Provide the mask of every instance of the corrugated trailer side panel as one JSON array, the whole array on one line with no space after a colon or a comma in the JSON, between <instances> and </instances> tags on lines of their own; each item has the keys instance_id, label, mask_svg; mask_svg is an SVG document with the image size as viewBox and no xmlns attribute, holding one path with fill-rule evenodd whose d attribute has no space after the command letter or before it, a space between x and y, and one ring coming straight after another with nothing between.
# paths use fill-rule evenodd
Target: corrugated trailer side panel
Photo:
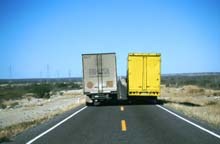
<instances>
[{"instance_id":1,"label":"corrugated trailer side panel","mask_svg":"<svg viewBox=\"0 0 220 144\"><path fill-rule=\"evenodd\" d=\"M116 62L116 58L115 53L101 53L97 54L84 54L82 55L83 67L83 79L84 89L84 93L109 93L115 91L117 91L117 81Z\"/></svg>"},{"instance_id":2,"label":"corrugated trailer side panel","mask_svg":"<svg viewBox=\"0 0 220 144\"><path fill-rule=\"evenodd\" d=\"M98 86L97 69L97 56L95 55L89 55L85 54L82 56L83 64L83 81L84 89L84 93L97 93L98 91Z\"/></svg>"},{"instance_id":3,"label":"corrugated trailer side panel","mask_svg":"<svg viewBox=\"0 0 220 144\"><path fill-rule=\"evenodd\" d=\"M129 55L128 60L128 78L129 94L133 94L131 92L137 91L141 91L142 89L142 82L141 80L143 79L142 74L143 69L142 65L143 61L142 63L142 57L138 56L133 56Z\"/></svg>"},{"instance_id":4,"label":"corrugated trailer side panel","mask_svg":"<svg viewBox=\"0 0 220 144\"><path fill-rule=\"evenodd\" d=\"M103 92L108 92L117 91L117 77L116 60L116 55L114 54L104 54L106 55L102 55L102 78L103 86L102 84Z\"/></svg>"},{"instance_id":5,"label":"corrugated trailer side panel","mask_svg":"<svg viewBox=\"0 0 220 144\"><path fill-rule=\"evenodd\" d=\"M129 54L128 57L128 95L131 96L159 96L160 94L160 54Z\"/></svg>"}]
</instances>

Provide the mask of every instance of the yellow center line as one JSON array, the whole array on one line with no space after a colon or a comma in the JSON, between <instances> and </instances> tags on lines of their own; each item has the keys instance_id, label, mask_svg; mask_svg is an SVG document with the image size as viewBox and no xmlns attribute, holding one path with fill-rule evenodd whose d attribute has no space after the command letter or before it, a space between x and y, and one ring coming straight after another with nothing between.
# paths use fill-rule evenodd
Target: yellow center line
<instances>
[{"instance_id":1,"label":"yellow center line","mask_svg":"<svg viewBox=\"0 0 220 144\"><path fill-rule=\"evenodd\" d=\"M120 108L121 111L124 111L124 107L122 105Z\"/></svg>"},{"instance_id":2,"label":"yellow center line","mask_svg":"<svg viewBox=\"0 0 220 144\"><path fill-rule=\"evenodd\" d=\"M121 129L122 131L126 131L127 130L126 125L126 121L125 120L121 120Z\"/></svg>"}]
</instances>

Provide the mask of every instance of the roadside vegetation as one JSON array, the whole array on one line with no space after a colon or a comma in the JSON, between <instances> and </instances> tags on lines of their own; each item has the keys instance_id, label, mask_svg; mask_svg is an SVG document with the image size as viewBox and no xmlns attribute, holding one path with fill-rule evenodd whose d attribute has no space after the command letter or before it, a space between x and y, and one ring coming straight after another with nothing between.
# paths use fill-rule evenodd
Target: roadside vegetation
<instances>
[{"instance_id":1,"label":"roadside vegetation","mask_svg":"<svg viewBox=\"0 0 220 144\"><path fill-rule=\"evenodd\" d=\"M70 81L68 82L40 82L34 83L36 82L30 83L24 83L20 84L16 82L14 83L11 82L3 84L0 85L0 108L4 108L3 109L7 107L7 105L5 105L4 101L11 100L21 99L26 96L29 96L37 98L50 98L50 96L57 92L64 90L71 90L78 89L82 86L80 84L75 82ZM14 104L11 106L15 105L17 104Z\"/></svg>"},{"instance_id":2,"label":"roadside vegetation","mask_svg":"<svg viewBox=\"0 0 220 144\"><path fill-rule=\"evenodd\" d=\"M81 81L67 80L63 81L55 80L34 81L28 80L30 81L4 80L0 80L0 110L5 110L7 111L11 109L13 110L17 108L17 105L19 109L20 107L19 102L24 99L27 99L29 102L32 98L35 99L39 99L47 101L52 96L57 94L65 99L75 97L72 95L82 95L79 93L68 93L68 90L76 90L81 89ZM58 114L59 114L72 108L76 105L69 105L63 106L61 110L57 110L51 113L45 117L43 117L36 119L31 119L28 121L26 121L16 124L5 127L0 127L0 142L10 141L10 138L15 135L27 129L36 125L44 122Z\"/></svg>"},{"instance_id":3,"label":"roadside vegetation","mask_svg":"<svg viewBox=\"0 0 220 144\"><path fill-rule=\"evenodd\" d=\"M162 76L161 83L161 84L166 86L167 87L178 87L186 85L195 85L200 87L209 89L220 90L220 73L215 73L213 74L195 75L192 74L190 75L185 74L181 75L174 75Z\"/></svg>"},{"instance_id":4,"label":"roadside vegetation","mask_svg":"<svg viewBox=\"0 0 220 144\"><path fill-rule=\"evenodd\" d=\"M190 117L197 119L203 122L206 122L215 127L219 128L220 122L220 75L216 75L194 76L178 76L174 75L176 76L168 76L162 77L161 94L160 100L162 101L164 105L181 112L185 114Z\"/></svg>"},{"instance_id":5,"label":"roadside vegetation","mask_svg":"<svg viewBox=\"0 0 220 144\"><path fill-rule=\"evenodd\" d=\"M27 129L36 125L44 122L48 119L50 118L44 117L46 118L36 119L38 120L33 120L28 122L24 122L19 124L12 125L2 129L0 129L0 143L3 142L8 142L12 141L10 139L10 137L19 133Z\"/></svg>"}]
</instances>

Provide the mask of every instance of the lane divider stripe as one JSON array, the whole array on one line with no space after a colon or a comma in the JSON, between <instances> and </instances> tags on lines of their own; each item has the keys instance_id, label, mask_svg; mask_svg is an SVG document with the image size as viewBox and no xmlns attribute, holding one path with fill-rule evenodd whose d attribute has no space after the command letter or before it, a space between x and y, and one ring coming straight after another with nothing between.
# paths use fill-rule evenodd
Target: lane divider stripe
<instances>
[{"instance_id":1,"label":"lane divider stripe","mask_svg":"<svg viewBox=\"0 0 220 144\"><path fill-rule=\"evenodd\" d=\"M120 107L121 111L124 111L124 107L122 106Z\"/></svg>"},{"instance_id":2,"label":"lane divider stripe","mask_svg":"<svg viewBox=\"0 0 220 144\"><path fill-rule=\"evenodd\" d=\"M201 126L199 126L199 125L192 122L182 117L171 111L167 109L162 106L158 105L155 105L158 107L162 109L175 116L188 123L206 132L220 139L220 135L217 134Z\"/></svg>"},{"instance_id":3,"label":"lane divider stripe","mask_svg":"<svg viewBox=\"0 0 220 144\"><path fill-rule=\"evenodd\" d=\"M121 120L121 129L122 131L126 131L127 129L126 125L126 121L125 120Z\"/></svg>"},{"instance_id":4,"label":"lane divider stripe","mask_svg":"<svg viewBox=\"0 0 220 144\"><path fill-rule=\"evenodd\" d=\"M32 143L44 135L48 133L63 123L77 114L82 111L86 108L88 107L86 106L77 111L72 114L66 118L55 125L49 129L40 134L31 140L26 143L27 144L31 144Z\"/></svg>"}]
</instances>

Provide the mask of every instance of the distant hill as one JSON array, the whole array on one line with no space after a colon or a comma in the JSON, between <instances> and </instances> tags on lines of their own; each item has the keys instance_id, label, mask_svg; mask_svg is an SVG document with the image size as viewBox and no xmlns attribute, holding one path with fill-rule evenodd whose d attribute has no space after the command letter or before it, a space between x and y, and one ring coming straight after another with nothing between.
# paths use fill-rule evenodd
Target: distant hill
<instances>
[{"instance_id":1,"label":"distant hill","mask_svg":"<svg viewBox=\"0 0 220 144\"><path fill-rule=\"evenodd\" d=\"M41 82L45 81L50 82L64 82L68 81L81 82L82 80L82 78L80 77L74 77L70 78L35 78L19 79L0 79L0 83L9 83L7 82L20 83L35 82Z\"/></svg>"},{"instance_id":2,"label":"distant hill","mask_svg":"<svg viewBox=\"0 0 220 144\"><path fill-rule=\"evenodd\" d=\"M207 76L220 75L220 72L202 72L200 73L180 73L166 74L162 74L162 78L164 76Z\"/></svg>"}]
</instances>

